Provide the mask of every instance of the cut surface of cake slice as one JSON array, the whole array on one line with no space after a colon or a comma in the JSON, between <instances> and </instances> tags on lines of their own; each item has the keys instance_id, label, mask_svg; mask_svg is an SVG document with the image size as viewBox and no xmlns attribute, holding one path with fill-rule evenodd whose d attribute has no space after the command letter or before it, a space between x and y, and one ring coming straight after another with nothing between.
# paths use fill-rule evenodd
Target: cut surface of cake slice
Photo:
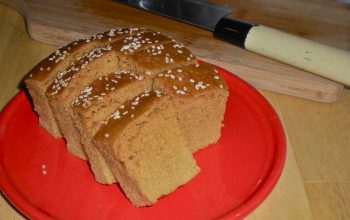
<instances>
[{"instance_id":1,"label":"cut surface of cake slice","mask_svg":"<svg viewBox=\"0 0 350 220\"><path fill-rule=\"evenodd\" d=\"M146 31L145 29L133 28L129 28L125 29L112 29L106 32L100 34L96 34L86 39L81 39L68 44L58 49L37 65L29 72L25 80L25 83L33 100L34 107L39 116L39 122L47 131L55 137L61 137L61 133L58 125L45 95L46 90L53 81L58 72L62 71L78 58L94 48L103 46L109 43L112 43L122 37L135 34L142 31Z\"/></svg>"},{"instance_id":2,"label":"cut surface of cake slice","mask_svg":"<svg viewBox=\"0 0 350 220\"><path fill-rule=\"evenodd\" d=\"M175 116L175 110L169 96L159 92L145 92L125 104L106 119L104 123L94 137L93 142L104 157L111 168L113 173L117 178L121 187L126 195L135 206L145 206L154 204L159 198L170 193L180 186L191 180L199 171L199 168L186 146L186 142L182 136L178 122Z\"/></svg>"},{"instance_id":3,"label":"cut surface of cake slice","mask_svg":"<svg viewBox=\"0 0 350 220\"><path fill-rule=\"evenodd\" d=\"M201 64L195 64L171 69L157 75L154 79L154 89L158 89L167 93L171 96L177 112L177 117L179 121L182 132L187 142L191 152L195 152L199 149L203 148L210 144L214 143L220 138L220 132L224 115L228 93L227 87L224 80L220 77L218 73L212 65L205 63Z\"/></svg>"},{"instance_id":4,"label":"cut surface of cake slice","mask_svg":"<svg viewBox=\"0 0 350 220\"><path fill-rule=\"evenodd\" d=\"M151 91L153 81L151 78L147 78L129 71L119 71L100 77L85 87L77 98L73 101L74 120L81 135L81 141L83 145L96 180L100 183L109 184L116 182L115 176L114 177L104 159L93 145L91 141L97 131L101 127L101 122L108 116L113 113L115 109L125 102L133 98L144 91Z\"/></svg>"}]
</instances>

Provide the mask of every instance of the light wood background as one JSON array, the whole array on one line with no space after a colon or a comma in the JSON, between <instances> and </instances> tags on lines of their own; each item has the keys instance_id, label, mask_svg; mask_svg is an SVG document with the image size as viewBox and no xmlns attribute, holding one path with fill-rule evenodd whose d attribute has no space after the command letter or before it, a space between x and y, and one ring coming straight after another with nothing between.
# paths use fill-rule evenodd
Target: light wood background
<instances>
[{"instance_id":1,"label":"light wood background","mask_svg":"<svg viewBox=\"0 0 350 220\"><path fill-rule=\"evenodd\" d=\"M115 27L147 27L174 37L185 44L202 60L216 64L234 73L258 88L262 89L324 102L334 102L342 92L343 86L338 83L279 62L247 51L214 38L210 32L179 22L108 0L57 0L53 1L41 0L0 0L5 3L17 9L25 18L28 34L35 40L55 45L62 45L78 38L85 37ZM314 0L310 1L302 0L284 1L274 0L212 0L227 5L235 10L228 16L230 17L268 26L326 44L341 48L350 51L350 11L346 4L328 0Z\"/></svg>"},{"instance_id":2,"label":"light wood background","mask_svg":"<svg viewBox=\"0 0 350 220\"><path fill-rule=\"evenodd\" d=\"M350 91L347 87L336 103L329 104L321 103L265 91L259 90L273 106L282 120L287 136L287 158L282 177L273 191L269 196L247 219L277 219L313 219L318 220L341 219L350 219ZM27 33L23 17L16 11L0 3L0 110L18 91L18 85L22 78L33 66L56 48L52 46L32 40ZM0 219L23 219L20 213L12 207L4 197L0 195Z\"/></svg>"}]
</instances>

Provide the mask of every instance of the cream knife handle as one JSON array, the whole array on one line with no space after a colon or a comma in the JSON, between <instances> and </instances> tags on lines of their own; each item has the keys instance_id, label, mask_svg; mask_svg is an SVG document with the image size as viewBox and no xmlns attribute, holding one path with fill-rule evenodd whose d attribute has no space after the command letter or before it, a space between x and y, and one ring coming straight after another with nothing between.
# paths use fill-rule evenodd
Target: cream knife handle
<instances>
[{"instance_id":1,"label":"cream knife handle","mask_svg":"<svg viewBox=\"0 0 350 220\"><path fill-rule=\"evenodd\" d=\"M214 32L214 36L229 42L233 43L253 52L279 61L301 69L305 70L341 83L350 86L350 52L345 50L340 49L316 42L281 31L262 25L254 25L226 18L222 18L221 29L219 22ZM237 38L237 32L242 32L239 36L240 40L235 42L228 39L231 37ZM231 32L230 36L223 37L223 30L227 30ZM237 24L241 26L237 29ZM235 26L235 28L229 26L231 25ZM223 23L226 27L222 27Z\"/></svg>"}]
</instances>

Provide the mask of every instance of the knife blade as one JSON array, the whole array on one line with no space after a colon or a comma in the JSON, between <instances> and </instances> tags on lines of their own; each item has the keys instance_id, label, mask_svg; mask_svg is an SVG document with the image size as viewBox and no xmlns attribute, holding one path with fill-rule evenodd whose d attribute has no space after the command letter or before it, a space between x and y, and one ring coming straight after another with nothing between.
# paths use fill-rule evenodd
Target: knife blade
<instances>
[{"instance_id":1,"label":"knife blade","mask_svg":"<svg viewBox=\"0 0 350 220\"><path fill-rule=\"evenodd\" d=\"M261 55L271 58L290 65L350 86L350 52L323 44L259 24L255 24L244 21L229 18L225 17L232 12L232 9L223 5L213 3L202 0L179 0L175 1L169 0L113 0L113 1L124 4L153 13L188 23L213 32L214 37Z\"/></svg>"}]
</instances>

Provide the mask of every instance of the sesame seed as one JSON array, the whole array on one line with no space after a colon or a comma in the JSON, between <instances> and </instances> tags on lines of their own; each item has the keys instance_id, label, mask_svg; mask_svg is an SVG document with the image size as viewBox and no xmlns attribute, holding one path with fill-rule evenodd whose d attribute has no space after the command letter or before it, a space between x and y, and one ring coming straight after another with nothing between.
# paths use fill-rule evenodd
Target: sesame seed
<instances>
[{"instance_id":1,"label":"sesame seed","mask_svg":"<svg viewBox=\"0 0 350 220\"><path fill-rule=\"evenodd\" d=\"M216 75L215 77L214 75L214 79L218 79L216 80L220 79L220 77Z\"/></svg>"},{"instance_id":2,"label":"sesame seed","mask_svg":"<svg viewBox=\"0 0 350 220\"><path fill-rule=\"evenodd\" d=\"M111 136L107 133L104 134L105 138L109 138L107 137Z\"/></svg>"}]
</instances>

